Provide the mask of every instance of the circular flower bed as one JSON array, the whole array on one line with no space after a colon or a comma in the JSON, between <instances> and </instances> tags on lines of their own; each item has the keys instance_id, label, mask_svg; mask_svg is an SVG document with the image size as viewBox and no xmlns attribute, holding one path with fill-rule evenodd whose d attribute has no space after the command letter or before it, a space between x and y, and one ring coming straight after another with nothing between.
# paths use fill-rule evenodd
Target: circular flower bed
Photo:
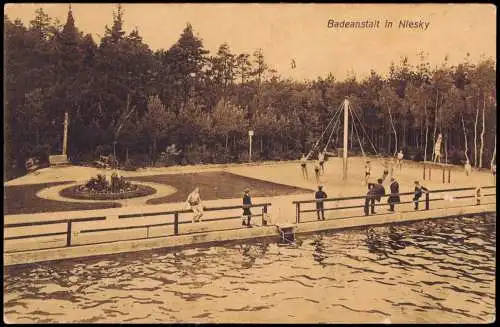
<instances>
[{"instance_id":1,"label":"circular flower bed","mask_svg":"<svg viewBox=\"0 0 500 327\"><path fill-rule=\"evenodd\" d=\"M133 184L127 181L123 177L119 177L115 172L111 177L109 182L104 175L99 175L90 179L86 184L73 186L64 189L59 192L61 196L75 199L96 200L114 200L123 199L146 196L156 193L156 189L145 185Z\"/></svg>"}]
</instances>

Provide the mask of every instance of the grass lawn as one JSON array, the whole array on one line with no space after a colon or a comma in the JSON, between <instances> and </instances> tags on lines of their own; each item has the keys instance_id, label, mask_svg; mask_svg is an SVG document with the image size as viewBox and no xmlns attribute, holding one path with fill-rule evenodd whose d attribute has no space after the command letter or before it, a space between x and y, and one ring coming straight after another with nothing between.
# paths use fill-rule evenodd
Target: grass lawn
<instances>
[{"instance_id":1,"label":"grass lawn","mask_svg":"<svg viewBox=\"0 0 500 327\"><path fill-rule=\"evenodd\" d=\"M36 184L4 187L4 215L17 214L25 214L46 212L59 211L73 211L80 210L103 209L117 207L121 207L120 204L111 202L93 203L82 203L57 201L44 199L37 197L36 193L45 188L60 185L73 183L71 182L54 182L52 183Z\"/></svg>"},{"instance_id":2,"label":"grass lawn","mask_svg":"<svg viewBox=\"0 0 500 327\"><path fill-rule=\"evenodd\" d=\"M311 193L310 189L295 187L251 178L225 172L208 172L202 173L169 174L126 178L131 181L142 181L169 185L177 189L175 193L162 197L154 198L147 201L150 205L181 202L185 201L186 197L195 187L199 186L202 200L211 200L237 198L242 197L244 188L250 187L252 197L261 197ZM95 203L57 201L44 199L37 197L36 193L45 188L71 183L73 182L51 182L53 183L34 184L4 187L4 214L25 214L58 211L70 211L115 208L122 205L110 201Z\"/></svg>"},{"instance_id":3,"label":"grass lawn","mask_svg":"<svg viewBox=\"0 0 500 327\"><path fill-rule=\"evenodd\" d=\"M251 197L267 197L308 193L314 192L313 190L285 185L233 174L226 172L207 172L205 173L165 174L166 175L145 176L128 178L132 181L138 181L159 183L169 185L177 189L177 192L163 197L150 199L146 202L149 204L156 204L181 202L185 201L189 193L197 186L199 186L202 200L212 200L238 198L242 196L244 188L251 188Z\"/></svg>"}]
</instances>

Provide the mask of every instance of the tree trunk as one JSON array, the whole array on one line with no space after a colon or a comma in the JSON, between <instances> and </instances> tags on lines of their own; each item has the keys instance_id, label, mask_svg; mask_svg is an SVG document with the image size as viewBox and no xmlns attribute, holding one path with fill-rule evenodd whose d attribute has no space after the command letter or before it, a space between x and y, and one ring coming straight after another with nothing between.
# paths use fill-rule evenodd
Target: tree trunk
<instances>
[{"instance_id":1,"label":"tree trunk","mask_svg":"<svg viewBox=\"0 0 500 327\"><path fill-rule=\"evenodd\" d=\"M468 152L468 146L467 133L464 122L463 115L461 115L462 126L463 128L464 137L465 151L464 149L465 156L467 161L469 161Z\"/></svg>"},{"instance_id":2,"label":"tree trunk","mask_svg":"<svg viewBox=\"0 0 500 327\"><path fill-rule=\"evenodd\" d=\"M437 129L438 113L438 104L439 94L437 89L436 94L436 98L434 122L433 140L432 149L432 160L434 160L435 151L436 133Z\"/></svg>"},{"instance_id":3,"label":"tree trunk","mask_svg":"<svg viewBox=\"0 0 500 327\"><path fill-rule=\"evenodd\" d=\"M447 164L448 163L447 158L448 154L447 152L448 138L447 134L449 133L446 133L444 138L445 140L444 148L445 154L445 164Z\"/></svg>"},{"instance_id":4,"label":"tree trunk","mask_svg":"<svg viewBox=\"0 0 500 327\"><path fill-rule=\"evenodd\" d=\"M402 147L406 147L407 141L406 136L407 138L406 129L406 124L404 124L403 127L403 138L402 143L403 141ZM396 150L397 152L397 149Z\"/></svg>"},{"instance_id":5,"label":"tree trunk","mask_svg":"<svg viewBox=\"0 0 500 327\"><path fill-rule=\"evenodd\" d=\"M495 135L494 151L493 152L492 158L490 164L490 170L491 168L495 162L496 152L496 145L497 141L496 143L497 139Z\"/></svg>"},{"instance_id":6,"label":"tree trunk","mask_svg":"<svg viewBox=\"0 0 500 327\"><path fill-rule=\"evenodd\" d=\"M424 161L428 160L427 159L428 138L428 127L427 112L426 107L427 109L427 100L425 100L424 103L424 110L425 128L425 138L424 157Z\"/></svg>"},{"instance_id":7,"label":"tree trunk","mask_svg":"<svg viewBox=\"0 0 500 327\"><path fill-rule=\"evenodd\" d=\"M390 106L386 106L388 107L390 121L393 131L395 139L395 150L393 155L395 156L397 154L398 140L397 133L393 122L392 115L391 111ZM390 147L389 149L389 154L390 152Z\"/></svg>"},{"instance_id":8,"label":"tree trunk","mask_svg":"<svg viewBox=\"0 0 500 327\"><path fill-rule=\"evenodd\" d=\"M420 121L419 132L418 145L418 149L421 150L422 148L423 132L423 123L421 119Z\"/></svg>"},{"instance_id":9,"label":"tree trunk","mask_svg":"<svg viewBox=\"0 0 500 327\"><path fill-rule=\"evenodd\" d=\"M482 168L483 158L484 144L485 124L485 113L486 101L486 97L483 93L483 101L482 120L482 129L480 137L481 137L480 151L479 156L479 168Z\"/></svg>"},{"instance_id":10,"label":"tree trunk","mask_svg":"<svg viewBox=\"0 0 500 327\"><path fill-rule=\"evenodd\" d=\"M478 162L477 143L477 127L479 115L479 93L478 95L478 102L476 108L476 115L474 127L474 166L477 167Z\"/></svg>"},{"instance_id":11,"label":"tree trunk","mask_svg":"<svg viewBox=\"0 0 500 327\"><path fill-rule=\"evenodd\" d=\"M229 136L230 135L226 134L225 141L225 149L227 153L228 147L228 142Z\"/></svg>"},{"instance_id":12,"label":"tree trunk","mask_svg":"<svg viewBox=\"0 0 500 327\"><path fill-rule=\"evenodd\" d=\"M153 142L152 151L152 160L153 166L156 162L156 157L157 145L157 141L156 138Z\"/></svg>"}]
</instances>

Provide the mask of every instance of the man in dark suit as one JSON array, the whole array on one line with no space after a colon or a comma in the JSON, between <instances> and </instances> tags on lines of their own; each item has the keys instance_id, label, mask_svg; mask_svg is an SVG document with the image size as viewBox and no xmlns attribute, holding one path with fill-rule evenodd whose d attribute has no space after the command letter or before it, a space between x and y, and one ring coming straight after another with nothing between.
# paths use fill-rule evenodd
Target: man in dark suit
<instances>
[{"instance_id":1,"label":"man in dark suit","mask_svg":"<svg viewBox=\"0 0 500 327\"><path fill-rule=\"evenodd\" d=\"M369 215L369 210L371 206L371 213L375 215L374 206L375 206L376 192L375 184L371 183L368 183L368 191L366 195L364 209L365 215Z\"/></svg>"},{"instance_id":2,"label":"man in dark suit","mask_svg":"<svg viewBox=\"0 0 500 327\"><path fill-rule=\"evenodd\" d=\"M399 188L399 184L395 179L394 177L391 178L390 191L390 197L389 195L388 199L389 207L390 205L389 211L394 212L394 208L396 203L400 203Z\"/></svg>"},{"instance_id":3,"label":"man in dark suit","mask_svg":"<svg viewBox=\"0 0 500 327\"><path fill-rule=\"evenodd\" d=\"M321 213L322 220L326 220L325 219L324 215L324 211L323 200L327 198L327 194L321 189L324 188L320 185L318 186L318 190L315 194L316 204L317 214L318 220L321 220L320 217L320 211Z\"/></svg>"},{"instance_id":4,"label":"man in dark suit","mask_svg":"<svg viewBox=\"0 0 500 327\"><path fill-rule=\"evenodd\" d=\"M376 202L380 202L381 198L381 197L385 195L385 189L383 185L382 186L383 181L382 179L378 179L377 181L377 185L376 183L373 188ZM372 214L373 214L377 213L374 211L374 200L372 203L371 210Z\"/></svg>"},{"instance_id":5,"label":"man in dark suit","mask_svg":"<svg viewBox=\"0 0 500 327\"><path fill-rule=\"evenodd\" d=\"M250 209L252 204L250 193L250 189L249 188L245 188L244 192L243 201L243 218L242 225L246 225L248 227L252 227L250 223L251 218L252 214ZM245 223L245 217L247 221Z\"/></svg>"},{"instance_id":6,"label":"man in dark suit","mask_svg":"<svg viewBox=\"0 0 500 327\"><path fill-rule=\"evenodd\" d=\"M419 200L423 193L427 193L428 191L428 189L422 185L420 185L419 181L415 181L414 196L413 201L415 205L414 210L418 210L418 208Z\"/></svg>"}]
</instances>

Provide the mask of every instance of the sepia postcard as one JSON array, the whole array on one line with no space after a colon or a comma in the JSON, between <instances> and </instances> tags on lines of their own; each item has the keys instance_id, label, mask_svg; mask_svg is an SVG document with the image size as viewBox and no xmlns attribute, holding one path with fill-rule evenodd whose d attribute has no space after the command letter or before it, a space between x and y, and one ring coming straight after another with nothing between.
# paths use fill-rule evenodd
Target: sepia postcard
<instances>
[{"instance_id":1,"label":"sepia postcard","mask_svg":"<svg viewBox=\"0 0 500 327\"><path fill-rule=\"evenodd\" d=\"M4 6L4 160L3 321L7 324L34 323L311 323L440 324L451 323L493 323L496 318L496 160L497 138L496 63L496 6L489 4L474 4L164 3L9 3Z\"/></svg>"}]
</instances>

